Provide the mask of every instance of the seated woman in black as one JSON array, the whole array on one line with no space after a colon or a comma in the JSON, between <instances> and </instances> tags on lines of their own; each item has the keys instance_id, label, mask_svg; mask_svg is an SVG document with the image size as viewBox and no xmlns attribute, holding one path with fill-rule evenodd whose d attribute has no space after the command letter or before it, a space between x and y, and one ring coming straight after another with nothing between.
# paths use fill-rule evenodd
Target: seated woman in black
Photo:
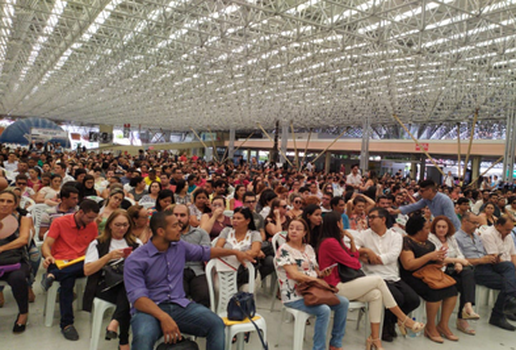
<instances>
[{"instance_id":1,"label":"seated woman in black","mask_svg":"<svg viewBox=\"0 0 516 350\"><path fill-rule=\"evenodd\" d=\"M18 204L18 198L14 192L9 190L2 190L0 196L0 280L6 281L11 287L13 295L17 303L19 312L14 324L13 333L20 333L25 331L28 315L28 279L30 275L31 268L28 262L28 256L26 248L29 240L30 234L31 219L24 216L15 216L14 213Z\"/></svg>"},{"instance_id":2,"label":"seated woman in black","mask_svg":"<svg viewBox=\"0 0 516 350\"><path fill-rule=\"evenodd\" d=\"M413 273L430 264L436 264L442 268L447 253L445 249L436 250L435 246L428 238L430 231L430 224L423 216L415 215L408 220L406 224L406 229L407 235L403 239L403 249L400 255L400 277L405 282L421 297L426 301L427 322L424 335L434 342L443 343L443 339L440 335L444 335L448 340L457 341L458 339L451 331L449 327L449 319L455 307L457 299L457 288L453 285L438 289L433 289L421 279L413 276ZM435 322L438 311L442 306L441 315L438 325Z\"/></svg>"},{"instance_id":3,"label":"seated woman in black","mask_svg":"<svg viewBox=\"0 0 516 350\"><path fill-rule=\"evenodd\" d=\"M117 331L120 330L119 339L119 349L124 350L130 350L129 342L130 308L122 277L118 283L112 284L104 278L103 270L110 264L118 264L123 263L123 259L130 255L132 251L141 245L141 241L132 234L133 222L125 210L119 209L113 211L107 220L104 230L100 236L89 245L86 254L84 266L84 273L88 278L83 305L84 310L91 312L94 296L117 305L111 321L106 330L106 340L117 338Z\"/></svg>"}]
</instances>

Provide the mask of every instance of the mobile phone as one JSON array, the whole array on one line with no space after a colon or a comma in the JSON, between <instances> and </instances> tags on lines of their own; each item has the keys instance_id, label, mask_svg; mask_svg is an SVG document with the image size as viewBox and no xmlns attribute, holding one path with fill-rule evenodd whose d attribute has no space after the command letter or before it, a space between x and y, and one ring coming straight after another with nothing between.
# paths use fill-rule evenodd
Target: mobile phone
<instances>
[{"instance_id":1,"label":"mobile phone","mask_svg":"<svg viewBox=\"0 0 516 350\"><path fill-rule=\"evenodd\" d=\"M127 257L132 253L133 249L132 247L128 247L123 249L124 257Z\"/></svg>"},{"instance_id":2,"label":"mobile phone","mask_svg":"<svg viewBox=\"0 0 516 350\"><path fill-rule=\"evenodd\" d=\"M338 266L338 263L335 263L331 265L322 270L323 271L331 270L332 269L337 266Z\"/></svg>"},{"instance_id":3,"label":"mobile phone","mask_svg":"<svg viewBox=\"0 0 516 350\"><path fill-rule=\"evenodd\" d=\"M501 257L503 254L504 253L500 253L496 255L499 257Z\"/></svg>"}]
</instances>

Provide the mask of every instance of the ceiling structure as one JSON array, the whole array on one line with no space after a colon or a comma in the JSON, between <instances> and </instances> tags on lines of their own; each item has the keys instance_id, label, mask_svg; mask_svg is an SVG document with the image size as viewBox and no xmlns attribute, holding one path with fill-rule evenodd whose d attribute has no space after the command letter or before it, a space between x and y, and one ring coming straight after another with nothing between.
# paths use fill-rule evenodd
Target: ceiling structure
<instances>
[{"instance_id":1,"label":"ceiling structure","mask_svg":"<svg viewBox=\"0 0 516 350\"><path fill-rule=\"evenodd\" d=\"M257 121L266 128L272 128L277 120L284 124L292 122L297 128L359 126L369 117L372 125L386 126L396 124L393 113L406 123L418 124L469 121L478 107L480 120L505 120L516 98L514 85L516 62L516 0L220 0L0 0L0 114L19 116L38 116L79 123L122 125L126 123L182 131L192 128L199 130L255 129Z\"/></svg>"}]
</instances>

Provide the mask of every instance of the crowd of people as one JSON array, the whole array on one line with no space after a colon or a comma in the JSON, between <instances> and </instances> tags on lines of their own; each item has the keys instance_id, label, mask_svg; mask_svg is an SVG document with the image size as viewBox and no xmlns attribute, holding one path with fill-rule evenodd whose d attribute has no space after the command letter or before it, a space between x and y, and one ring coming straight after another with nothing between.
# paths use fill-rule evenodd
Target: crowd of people
<instances>
[{"instance_id":1,"label":"crowd of people","mask_svg":"<svg viewBox=\"0 0 516 350\"><path fill-rule=\"evenodd\" d=\"M233 254L242 264L237 273L237 285L242 288L250 278L245 263L256 265L256 280L264 279L276 270L280 286L278 294L285 306L315 315L313 349L326 349L331 310L335 312L329 344L331 350L342 349L349 301L369 302L370 335L366 342L367 349L383 349L382 341L390 342L401 333L424 331L425 336L434 342L459 341L449 323L458 301L456 330L473 336L477 332L468 321L481 318L474 308L476 283L500 291L489 319L491 325L513 332L516 328L508 321L516 321L516 233L516 196L507 188L492 187L481 190L456 184L446 176L440 185L431 180L415 181L400 174L377 176L373 170L361 175L357 165L331 173L316 170L311 164L303 169L281 168L269 163L261 164L256 160L224 163L207 162L197 157L175 156L166 152L141 152L136 156L80 152L3 149L0 155L0 278L10 284L19 312L13 327L14 334L25 331L31 302L36 298L32 286L41 263L46 273L39 277L44 291L59 282L60 326L65 339L76 340L80 337L74 326L73 300L75 280L88 276L83 306L89 312L95 297L117 304L106 332L106 339L118 338L120 350L130 349L130 331L134 349L151 349L162 335L166 342L175 342L185 333L208 338L207 349L224 348L224 322L209 310L210 302L203 261ZM308 281L337 287L339 304L306 306L297 285ZM33 206L46 204L36 238L34 233ZM423 301L426 309L426 325L409 316ZM286 240L275 251L272 239L280 233ZM437 274L447 283L431 283ZM5 303L0 291L0 308ZM35 241L43 241L40 251Z\"/></svg>"}]
</instances>

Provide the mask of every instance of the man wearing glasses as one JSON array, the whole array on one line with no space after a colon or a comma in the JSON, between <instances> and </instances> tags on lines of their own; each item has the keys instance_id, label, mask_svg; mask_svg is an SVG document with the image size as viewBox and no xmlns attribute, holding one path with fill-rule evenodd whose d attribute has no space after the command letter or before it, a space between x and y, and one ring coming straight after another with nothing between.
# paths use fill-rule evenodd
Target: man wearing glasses
<instances>
[{"instance_id":1,"label":"man wearing glasses","mask_svg":"<svg viewBox=\"0 0 516 350\"><path fill-rule=\"evenodd\" d=\"M256 195L252 192L249 192L249 191L244 193L243 198L243 206L247 208L251 211L256 228L260 233L262 238L262 240L264 243L266 239L264 227L264 221L263 217L259 214L255 212L257 201Z\"/></svg>"},{"instance_id":2,"label":"man wearing glasses","mask_svg":"<svg viewBox=\"0 0 516 350\"><path fill-rule=\"evenodd\" d=\"M35 195L35 193L33 189L27 186L28 177L24 174L20 174L15 177L15 183L16 187L20 188L21 194L21 196L26 197L28 197L34 199Z\"/></svg>"},{"instance_id":3,"label":"man wearing glasses","mask_svg":"<svg viewBox=\"0 0 516 350\"><path fill-rule=\"evenodd\" d=\"M419 306L420 302L420 298L410 286L400 279L398 264L398 259L402 250L403 238L400 234L392 230L387 228L387 219L390 215L386 209L379 207L374 207L369 213L368 217L369 229L358 232L355 236L355 243L359 251L363 269L366 275L376 275L381 277L386 283L391 293L399 306L404 313L408 314ZM397 336L395 329L397 317L386 309L383 327L382 340L390 342Z\"/></svg>"},{"instance_id":4,"label":"man wearing glasses","mask_svg":"<svg viewBox=\"0 0 516 350\"><path fill-rule=\"evenodd\" d=\"M507 258L502 254L498 254L492 248L488 236L487 241L488 250L485 248L480 237L475 232L479 225L479 218L467 211L462 217L462 225L455 235L458 245L466 259L475 267L474 273L476 283L500 291L492 311L489 323L500 328L511 331L515 331L516 327L510 324L506 319L516 320L516 271L514 263L510 261L503 261L501 257ZM513 224L512 220L505 217L499 219L494 229L500 232L499 230L510 233L509 226Z\"/></svg>"}]
</instances>

